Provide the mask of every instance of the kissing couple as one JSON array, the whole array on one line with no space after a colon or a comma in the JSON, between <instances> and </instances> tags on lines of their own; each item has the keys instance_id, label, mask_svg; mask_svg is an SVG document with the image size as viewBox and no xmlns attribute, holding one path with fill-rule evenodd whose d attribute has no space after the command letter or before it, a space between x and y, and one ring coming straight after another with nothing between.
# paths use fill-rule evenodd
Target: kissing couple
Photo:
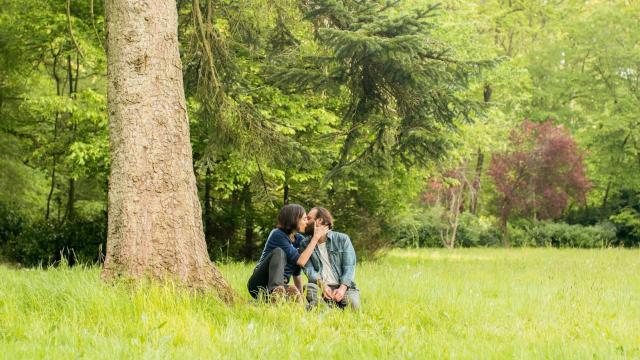
<instances>
[{"instance_id":1,"label":"kissing couple","mask_svg":"<svg viewBox=\"0 0 640 360\"><path fill-rule=\"evenodd\" d=\"M359 291L356 287L354 280L356 261L355 251L348 235L333 230L333 216L327 209L320 207L313 207L308 214L300 204L288 204L280 209L277 221L277 227L270 232L259 260L247 284L248 290L252 297L256 299L266 297L272 300L287 298L302 302L306 299L308 310L318 306L319 298L331 307L359 309L360 305ZM303 285L302 272L307 276L307 283ZM293 277L293 284L289 283Z\"/></svg>"}]
</instances>

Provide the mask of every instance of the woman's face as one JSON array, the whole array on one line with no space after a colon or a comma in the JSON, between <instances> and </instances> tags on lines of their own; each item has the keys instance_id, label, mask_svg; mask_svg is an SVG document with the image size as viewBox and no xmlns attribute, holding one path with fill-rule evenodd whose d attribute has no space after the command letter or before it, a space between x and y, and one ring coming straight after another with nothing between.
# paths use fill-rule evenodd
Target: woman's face
<instances>
[{"instance_id":1,"label":"woman's face","mask_svg":"<svg viewBox=\"0 0 640 360\"><path fill-rule=\"evenodd\" d=\"M298 233L304 233L307 223L307 214L305 213L303 213L302 217L298 220L296 229Z\"/></svg>"}]
</instances>

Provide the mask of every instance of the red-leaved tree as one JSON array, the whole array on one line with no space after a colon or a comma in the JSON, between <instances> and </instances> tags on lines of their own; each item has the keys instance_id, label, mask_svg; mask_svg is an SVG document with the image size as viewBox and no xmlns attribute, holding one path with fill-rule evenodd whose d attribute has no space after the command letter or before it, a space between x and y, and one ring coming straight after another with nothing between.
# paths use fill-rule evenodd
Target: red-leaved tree
<instances>
[{"instance_id":1,"label":"red-leaved tree","mask_svg":"<svg viewBox=\"0 0 640 360\"><path fill-rule=\"evenodd\" d=\"M489 172L494 181L498 193L497 202L505 246L509 246L507 227L508 220L514 216L532 217L534 219L557 219L567 207L569 199L583 203L591 184L586 176L582 153L568 131L561 125L555 126L550 119L543 123L534 123L526 119L519 128L513 131L510 136L509 150L493 155Z\"/></svg>"}]
</instances>

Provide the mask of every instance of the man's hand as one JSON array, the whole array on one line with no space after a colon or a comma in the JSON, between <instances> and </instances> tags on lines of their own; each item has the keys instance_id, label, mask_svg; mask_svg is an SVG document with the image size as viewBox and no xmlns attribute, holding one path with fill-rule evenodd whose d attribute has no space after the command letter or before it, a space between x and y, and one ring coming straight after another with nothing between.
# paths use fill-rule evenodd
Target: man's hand
<instances>
[{"instance_id":1,"label":"man's hand","mask_svg":"<svg viewBox=\"0 0 640 360\"><path fill-rule=\"evenodd\" d=\"M344 285L340 285L340 287L338 289L334 290L332 295L333 299L337 302L341 302L344 298L347 288L347 286L343 284Z\"/></svg>"}]
</instances>

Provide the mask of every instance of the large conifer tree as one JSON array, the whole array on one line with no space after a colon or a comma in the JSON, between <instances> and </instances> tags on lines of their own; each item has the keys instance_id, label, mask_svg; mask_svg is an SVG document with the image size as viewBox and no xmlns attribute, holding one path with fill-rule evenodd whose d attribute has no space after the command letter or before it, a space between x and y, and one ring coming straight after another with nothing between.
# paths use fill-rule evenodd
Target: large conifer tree
<instances>
[{"instance_id":1,"label":"large conifer tree","mask_svg":"<svg viewBox=\"0 0 640 360\"><path fill-rule=\"evenodd\" d=\"M108 59L108 107L110 126L111 169L109 187L109 214L107 251L103 274L105 278L121 277L136 278L148 277L163 280L174 280L196 289L214 288L225 300L233 300L233 291L209 259L204 238L201 212L194 173L177 32L177 11L175 2L166 0L114 0L106 2Z\"/></svg>"},{"instance_id":2,"label":"large conifer tree","mask_svg":"<svg viewBox=\"0 0 640 360\"><path fill-rule=\"evenodd\" d=\"M310 0L304 7L305 17L314 24L317 40L327 53L304 58L293 66L289 64L276 74L277 84L300 91L311 90L342 93L346 90L348 99L346 107L341 111L342 121L346 134L339 157L331 174L342 168L363 159L382 154L391 155L408 165L425 163L441 155L447 146L442 133L453 128L456 119L468 119L477 108L477 103L461 98L461 93L467 86L469 77L477 72L483 64L457 61L453 49L431 36L435 26L433 19L438 9L436 5L407 12L400 11L399 1Z\"/></svg>"}]
</instances>

